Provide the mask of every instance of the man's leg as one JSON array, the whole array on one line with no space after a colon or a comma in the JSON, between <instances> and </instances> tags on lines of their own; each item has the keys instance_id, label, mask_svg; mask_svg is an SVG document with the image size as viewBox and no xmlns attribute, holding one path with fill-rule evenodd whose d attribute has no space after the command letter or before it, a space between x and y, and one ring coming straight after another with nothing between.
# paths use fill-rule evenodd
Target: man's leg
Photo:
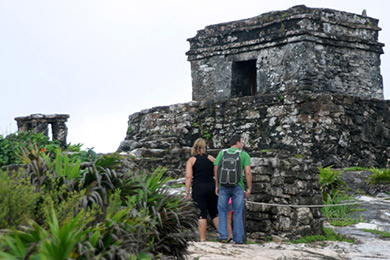
<instances>
[{"instance_id":1,"label":"man's leg","mask_svg":"<svg viewBox=\"0 0 390 260\"><path fill-rule=\"evenodd\" d=\"M233 188L234 189L232 197L233 209L233 239L235 243L243 243L244 233L243 219L244 199L244 192L240 185Z\"/></svg>"},{"instance_id":2,"label":"man's leg","mask_svg":"<svg viewBox=\"0 0 390 260\"><path fill-rule=\"evenodd\" d=\"M228 238L227 223L228 201L230 196L229 187L227 187L221 186L219 190L218 207L219 224L218 225L219 239L222 240L227 240Z\"/></svg>"},{"instance_id":3,"label":"man's leg","mask_svg":"<svg viewBox=\"0 0 390 260\"><path fill-rule=\"evenodd\" d=\"M233 238L232 229L233 213L234 212L229 212L227 215L227 224L228 234L228 238L229 240Z\"/></svg>"}]
</instances>

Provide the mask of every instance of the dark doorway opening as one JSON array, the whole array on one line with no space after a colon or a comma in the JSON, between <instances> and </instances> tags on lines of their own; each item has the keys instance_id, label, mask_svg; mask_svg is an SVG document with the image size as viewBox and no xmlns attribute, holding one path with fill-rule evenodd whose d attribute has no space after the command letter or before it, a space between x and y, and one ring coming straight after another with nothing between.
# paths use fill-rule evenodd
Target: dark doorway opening
<instances>
[{"instance_id":1,"label":"dark doorway opening","mask_svg":"<svg viewBox=\"0 0 390 260\"><path fill-rule=\"evenodd\" d=\"M233 62L232 69L232 96L234 97L251 96L256 95L257 91L256 74L257 74L256 65L256 60L249 60L247 61L243 61Z\"/></svg>"}]
</instances>

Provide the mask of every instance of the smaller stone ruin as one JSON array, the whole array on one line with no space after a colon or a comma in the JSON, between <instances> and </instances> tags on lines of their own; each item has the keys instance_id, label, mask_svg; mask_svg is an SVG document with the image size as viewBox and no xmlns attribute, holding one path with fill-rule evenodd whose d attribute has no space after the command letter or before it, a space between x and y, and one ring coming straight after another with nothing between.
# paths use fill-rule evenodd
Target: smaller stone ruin
<instances>
[{"instance_id":1,"label":"smaller stone ruin","mask_svg":"<svg viewBox=\"0 0 390 260\"><path fill-rule=\"evenodd\" d=\"M18 131L22 132L23 131L33 131L39 133L44 133L49 139L49 125L51 126L52 134L52 140L59 140L62 147L66 147L67 143L67 139L66 141L68 131L66 123L70 115L64 114L53 114L49 115L37 114L32 114L24 117L16 117L15 120L17 121Z\"/></svg>"}]
</instances>

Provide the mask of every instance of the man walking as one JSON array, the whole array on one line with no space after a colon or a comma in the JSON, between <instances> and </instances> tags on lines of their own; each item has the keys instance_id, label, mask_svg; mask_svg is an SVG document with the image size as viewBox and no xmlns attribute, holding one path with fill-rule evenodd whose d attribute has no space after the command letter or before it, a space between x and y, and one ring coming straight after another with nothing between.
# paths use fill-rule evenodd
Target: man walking
<instances>
[{"instance_id":1,"label":"man walking","mask_svg":"<svg viewBox=\"0 0 390 260\"><path fill-rule=\"evenodd\" d=\"M218 224L219 241L226 242L228 238L227 222L228 204L229 198L232 197L233 213L233 241L237 244L242 244L244 240L244 229L243 212L245 205L245 198L249 197L252 187L252 176L250 166L250 155L242 150L244 146L242 137L239 135L233 135L230 140L230 148L220 151L214 163L214 171L216 187L216 194L219 196L218 201L219 225ZM248 188L246 191L243 179L243 172L244 172ZM238 162L236 168L235 161ZM236 155L237 160L234 159Z\"/></svg>"}]
</instances>

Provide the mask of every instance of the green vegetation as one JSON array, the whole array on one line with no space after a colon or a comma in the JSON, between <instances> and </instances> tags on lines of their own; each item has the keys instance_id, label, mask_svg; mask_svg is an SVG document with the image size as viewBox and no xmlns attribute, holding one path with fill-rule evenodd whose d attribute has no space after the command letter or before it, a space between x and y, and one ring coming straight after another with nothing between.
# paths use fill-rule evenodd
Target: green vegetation
<instances>
[{"instance_id":1,"label":"green vegetation","mask_svg":"<svg viewBox=\"0 0 390 260\"><path fill-rule=\"evenodd\" d=\"M287 12L283 12L281 16L283 18L285 18L289 16L290 14Z\"/></svg>"},{"instance_id":2,"label":"green vegetation","mask_svg":"<svg viewBox=\"0 0 390 260\"><path fill-rule=\"evenodd\" d=\"M322 212L327 219L349 219L351 214L353 211L352 209L357 205L342 205L338 206L331 206L333 207L326 206L321 209ZM327 198L323 201L324 205L344 204L352 202L352 196L346 194L339 191L332 191L332 193L328 194L327 193Z\"/></svg>"},{"instance_id":3,"label":"green vegetation","mask_svg":"<svg viewBox=\"0 0 390 260\"><path fill-rule=\"evenodd\" d=\"M152 173L119 172L122 156L118 154L97 155L92 149L81 151L79 146L73 146L71 155L56 145L49 148L50 143L41 144L34 141L28 142L22 140L32 138L25 134L18 134L24 138L12 144L19 150L13 154L15 162L24 164L17 170L0 171L0 259L160 259L164 255L183 259L190 240L194 239L194 232L197 228L196 209L191 202L178 195L168 193L166 185L170 179L164 177L165 170L159 167Z\"/></svg>"},{"instance_id":4,"label":"green vegetation","mask_svg":"<svg viewBox=\"0 0 390 260\"><path fill-rule=\"evenodd\" d=\"M319 176L320 180L321 190L323 195L323 199L324 201L328 200L328 197L330 196L332 197L336 195L331 191L335 190L339 190L342 187L346 185L344 181L342 181L341 176L342 178L341 172L332 168L334 166L329 166L325 168L319 167L320 172Z\"/></svg>"},{"instance_id":5,"label":"green vegetation","mask_svg":"<svg viewBox=\"0 0 390 260\"><path fill-rule=\"evenodd\" d=\"M353 167L344 168L343 170L344 172L351 171L360 171L367 170L367 168L357 166L353 166Z\"/></svg>"},{"instance_id":6,"label":"green vegetation","mask_svg":"<svg viewBox=\"0 0 390 260\"><path fill-rule=\"evenodd\" d=\"M336 219L336 218L329 220L329 223L334 226L342 227L359 223L364 221L362 217L360 215L358 219L353 219L348 216L347 218L341 219ZM354 211L353 208L352 211Z\"/></svg>"},{"instance_id":7,"label":"green vegetation","mask_svg":"<svg viewBox=\"0 0 390 260\"><path fill-rule=\"evenodd\" d=\"M335 219L329 220L329 222L332 226L343 227L359 223L359 221L351 218L347 218L349 219Z\"/></svg>"},{"instance_id":8,"label":"green vegetation","mask_svg":"<svg viewBox=\"0 0 390 260\"><path fill-rule=\"evenodd\" d=\"M301 243L309 243L321 241L343 241L351 243L355 243L356 242L352 239L345 237L340 234L336 234L332 229L328 228L324 228L323 231L324 231L324 235L316 235L306 236L300 239L292 241L292 243L296 244Z\"/></svg>"},{"instance_id":9,"label":"green vegetation","mask_svg":"<svg viewBox=\"0 0 390 260\"><path fill-rule=\"evenodd\" d=\"M34 145L41 151L45 151L50 153L54 152L58 148L60 148L60 144L58 140L49 141L47 136L42 133L28 132L17 132L8 135L4 137L0 134L0 167L5 165L16 164L22 163L18 155L22 152L23 147ZM65 150L72 152L80 152L81 144L74 145L70 144Z\"/></svg>"},{"instance_id":10,"label":"green vegetation","mask_svg":"<svg viewBox=\"0 0 390 260\"><path fill-rule=\"evenodd\" d=\"M390 238L390 232L377 230L369 229L360 229L363 231L379 235L382 238Z\"/></svg>"},{"instance_id":11,"label":"green vegetation","mask_svg":"<svg viewBox=\"0 0 390 260\"><path fill-rule=\"evenodd\" d=\"M210 140L211 138L211 134L207 131L209 130L204 130L202 136L204 138L207 140Z\"/></svg>"},{"instance_id":12,"label":"green vegetation","mask_svg":"<svg viewBox=\"0 0 390 260\"><path fill-rule=\"evenodd\" d=\"M40 197L39 193L36 189L34 185L32 185L29 178L24 176L22 173L17 174L13 177L10 177L8 172L0 172L0 229L9 228L13 229L19 225L26 224L25 219L34 216L34 209L35 205Z\"/></svg>"},{"instance_id":13,"label":"green vegetation","mask_svg":"<svg viewBox=\"0 0 390 260\"><path fill-rule=\"evenodd\" d=\"M209 130L203 128L203 125L197 122L193 122L191 125L192 128L199 128L200 136L201 137L208 141L208 140L212 139L210 138L212 137L210 132L209 131Z\"/></svg>"},{"instance_id":14,"label":"green vegetation","mask_svg":"<svg viewBox=\"0 0 390 260\"><path fill-rule=\"evenodd\" d=\"M369 181L367 181L371 184L390 184L390 169L380 169L373 167L372 167L368 170L372 172L372 174L373 175L369 176Z\"/></svg>"},{"instance_id":15,"label":"green vegetation","mask_svg":"<svg viewBox=\"0 0 390 260\"><path fill-rule=\"evenodd\" d=\"M323 203L326 207L321 208L321 211L330 224L336 226L345 226L355 224L364 220L360 216L358 220L352 218L352 213L359 210L355 208L360 204L345 205L345 204L352 203L354 202L353 195L349 195L346 191L346 186L345 182L341 178L342 176L340 171L334 169L330 166L325 168L319 168L320 172L319 176L323 198ZM337 204L344 204L344 205L330 206L326 205L335 205Z\"/></svg>"}]
</instances>

